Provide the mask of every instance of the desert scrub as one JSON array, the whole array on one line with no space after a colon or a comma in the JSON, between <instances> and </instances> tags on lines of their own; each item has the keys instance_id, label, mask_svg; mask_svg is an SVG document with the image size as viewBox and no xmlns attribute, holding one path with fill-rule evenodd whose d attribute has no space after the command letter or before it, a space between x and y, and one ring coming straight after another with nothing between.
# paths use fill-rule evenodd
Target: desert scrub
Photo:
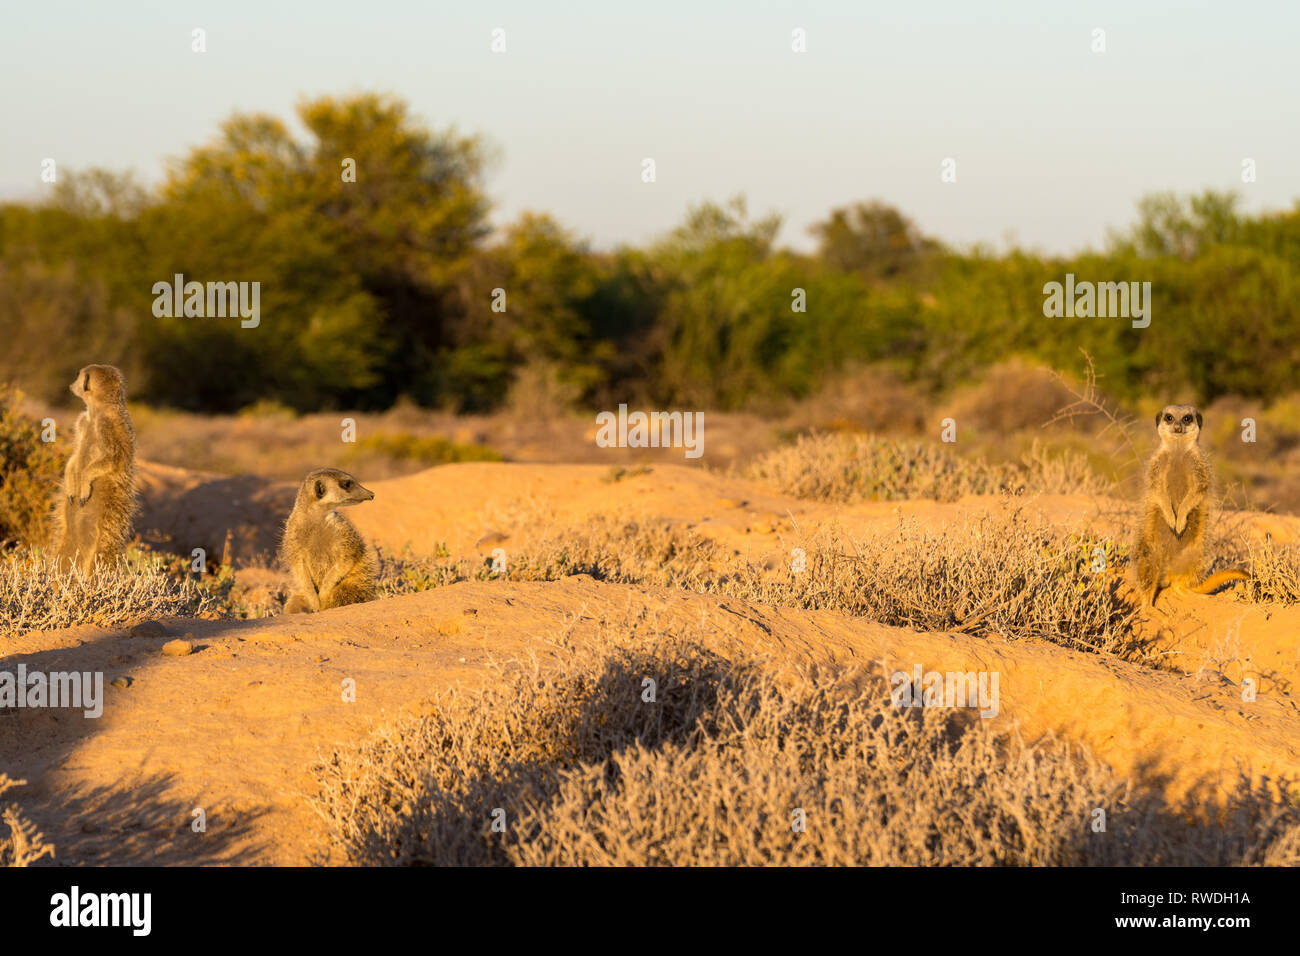
<instances>
[{"instance_id":1,"label":"desert scrub","mask_svg":"<svg viewBox=\"0 0 1300 956\"><path fill-rule=\"evenodd\" d=\"M42 441L40 424L20 413L21 392L7 386L0 386L0 550L14 546L41 546L47 543L50 534L53 499L62 475L64 460L55 443Z\"/></svg>"},{"instance_id":2,"label":"desert scrub","mask_svg":"<svg viewBox=\"0 0 1300 956\"><path fill-rule=\"evenodd\" d=\"M659 519L618 519L602 516L591 519L586 525L543 539L527 549L509 552L499 572L489 555L478 562L452 557L444 544L439 544L431 555L415 554L409 547L396 553L377 547L381 596L392 597L471 580L549 581L584 573L605 581L703 589L715 578L712 569L718 566L718 549L714 542L688 528Z\"/></svg>"},{"instance_id":3,"label":"desert scrub","mask_svg":"<svg viewBox=\"0 0 1300 956\"><path fill-rule=\"evenodd\" d=\"M165 560L133 551L122 567L97 566L88 574L75 569L59 570L49 558L29 553L14 553L0 560L0 637L12 637L34 630L62 628L85 624L113 627L159 616L197 616L214 614L220 606L219 595L191 578L167 572Z\"/></svg>"},{"instance_id":4,"label":"desert scrub","mask_svg":"<svg viewBox=\"0 0 1300 956\"><path fill-rule=\"evenodd\" d=\"M379 567L378 584L381 598L411 594L468 580L485 580L492 576L489 564L475 565L463 559L452 559L444 543L440 543L432 555L417 555L408 547L396 554L378 546L376 552Z\"/></svg>"},{"instance_id":5,"label":"desert scrub","mask_svg":"<svg viewBox=\"0 0 1300 956\"><path fill-rule=\"evenodd\" d=\"M243 419L288 422L295 421L299 416L296 410L274 399L260 399L238 410L238 417Z\"/></svg>"},{"instance_id":6,"label":"desert scrub","mask_svg":"<svg viewBox=\"0 0 1300 956\"><path fill-rule=\"evenodd\" d=\"M30 821L25 818L16 804L0 802L0 867L21 867L30 865L45 856L54 857L54 847L45 841L43 836ZM15 780L0 771L0 801L9 790L26 784L26 780Z\"/></svg>"},{"instance_id":7,"label":"desert scrub","mask_svg":"<svg viewBox=\"0 0 1300 956\"><path fill-rule=\"evenodd\" d=\"M596 652L561 646L559 652L569 664L562 674L546 673L536 665L502 665L502 679L495 689L476 694L453 690L437 698L431 714L380 730L358 748L343 748L312 770L320 788L312 804L327 825L331 840L355 863L382 864L508 862L500 847L484 837L480 807L516 806L521 792L541 792L555 782L553 772L637 743L652 744L693 733L697 723L708 725L718 688L729 672L744 673L720 656L676 638L652 639L649 649L636 649L630 639L611 636L611 646ZM657 681L656 696L674 701L673 707L647 707L641 696L647 674Z\"/></svg>"},{"instance_id":8,"label":"desert scrub","mask_svg":"<svg viewBox=\"0 0 1300 956\"><path fill-rule=\"evenodd\" d=\"M1232 591L1238 598L1253 602L1292 605L1300 603L1300 542L1277 540L1270 536L1261 538L1250 533L1247 523L1239 517L1220 516L1212 523L1207 542L1207 552L1214 556L1210 568L1211 572L1232 568L1241 568L1251 574L1249 579L1233 586Z\"/></svg>"},{"instance_id":9,"label":"desert scrub","mask_svg":"<svg viewBox=\"0 0 1300 956\"><path fill-rule=\"evenodd\" d=\"M1250 579L1240 585L1241 591L1250 601L1267 602L1289 605L1300 603L1300 543L1292 542L1281 543L1270 539L1241 541L1237 549L1244 551L1239 566L1245 568L1251 575ZM1226 566L1228 562L1222 560L1217 563Z\"/></svg>"},{"instance_id":10,"label":"desert scrub","mask_svg":"<svg viewBox=\"0 0 1300 956\"><path fill-rule=\"evenodd\" d=\"M1022 639L1043 639L1074 648L1109 653L1148 663L1134 627L1136 610L1124 595L1119 573L1127 559L1127 544L1061 530L1031 518L1015 505L936 532L906 518L891 532L854 540L828 535L798 542L805 550L806 567L796 572L788 562L774 571L728 553L712 539L690 527L660 518L598 518L507 554L504 573L496 574L488 558L479 564L451 559L444 548L432 556L380 553L380 588L385 598L469 580L551 581L582 573L609 583L654 586L733 596L758 603L812 610L829 610L920 630L945 630Z\"/></svg>"},{"instance_id":11,"label":"desert scrub","mask_svg":"<svg viewBox=\"0 0 1300 956\"><path fill-rule=\"evenodd\" d=\"M1018 463L991 464L977 458L960 458L938 444L918 441L897 441L862 435L820 434L799 437L793 444L776 449L757 459L743 471L744 477L768 483L793 497L841 503L918 498L952 501L969 494L1025 494L1105 491L1108 484L1090 470L1084 456L1070 450L1053 457L1037 443Z\"/></svg>"},{"instance_id":12,"label":"desert scrub","mask_svg":"<svg viewBox=\"0 0 1300 956\"><path fill-rule=\"evenodd\" d=\"M657 518L623 519L600 516L590 520L583 527L549 538L522 552L508 555L506 578L525 581L552 580L576 574L587 574L600 580L708 591L719 575L720 551L715 541L685 526Z\"/></svg>"},{"instance_id":13,"label":"desert scrub","mask_svg":"<svg viewBox=\"0 0 1300 956\"><path fill-rule=\"evenodd\" d=\"M812 610L829 610L908 628L1047 640L1067 646L1143 659L1134 628L1136 611L1121 593L1121 577L1106 571L1126 562L1127 545L1057 529L1030 517L1015 505L960 524L933 531L910 519L902 519L893 532L855 540L830 535L802 541L807 567L796 571L790 562L774 571L726 554L713 540L692 529L660 519L624 520L602 518L509 557L506 576L512 580L552 580L581 572L609 582L670 587L734 596L758 603ZM1099 552L1105 563L1096 571Z\"/></svg>"},{"instance_id":14,"label":"desert scrub","mask_svg":"<svg viewBox=\"0 0 1300 956\"><path fill-rule=\"evenodd\" d=\"M349 453L350 460L361 460L372 455L384 456L401 461L416 461L430 466L451 463L481 461L501 461L503 456L484 446L459 444L438 436L420 436L407 432L381 432L359 440Z\"/></svg>"},{"instance_id":15,"label":"desert scrub","mask_svg":"<svg viewBox=\"0 0 1300 956\"><path fill-rule=\"evenodd\" d=\"M875 535L856 541L833 537L805 543L806 568L762 575L749 566L719 580L716 590L757 602L811 609L827 609L912 629L1047 640L1064 646L1142 660L1146 656L1133 628L1137 610L1123 594L1120 576L1093 569L1097 551L1116 553L1116 545L1084 535L1065 533L1012 507L1004 514L987 512L965 525L932 530L909 518L900 521L893 533Z\"/></svg>"},{"instance_id":16,"label":"desert scrub","mask_svg":"<svg viewBox=\"0 0 1300 956\"><path fill-rule=\"evenodd\" d=\"M1014 736L995 734L963 709L893 707L885 680L861 670L810 670L774 677L757 658L728 659L670 632L634 641L609 630L596 648L567 648L556 669L516 666L483 691L447 693L428 717L404 719L316 765L313 805L326 825L326 842L350 863L366 865L1293 865L1300 861L1300 807L1287 795L1291 782L1253 788L1243 777L1223 807L1166 806L1155 793L1131 791L1088 755L1049 737L1030 747ZM1090 832L1096 807L1107 811L1106 833ZM646 677L656 680L655 702L644 700Z\"/></svg>"}]
</instances>

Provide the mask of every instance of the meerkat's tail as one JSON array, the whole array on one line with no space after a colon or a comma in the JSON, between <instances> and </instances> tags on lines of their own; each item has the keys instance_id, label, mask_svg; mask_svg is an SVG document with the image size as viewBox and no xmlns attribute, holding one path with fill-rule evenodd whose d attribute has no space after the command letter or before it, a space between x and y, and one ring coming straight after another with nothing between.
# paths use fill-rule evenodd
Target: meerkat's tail
<instances>
[{"instance_id":1,"label":"meerkat's tail","mask_svg":"<svg viewBox=\"0 0 1300 956\"><path fill-rule=\"evenodd\" d=\"M1209 594L1228 583L1236 581L1249 579L1249 574L1243 570L1234 568L1212 574L1199 584L1187 588L1193 593L1200 594Z\"/></svg>"}]
</instances>

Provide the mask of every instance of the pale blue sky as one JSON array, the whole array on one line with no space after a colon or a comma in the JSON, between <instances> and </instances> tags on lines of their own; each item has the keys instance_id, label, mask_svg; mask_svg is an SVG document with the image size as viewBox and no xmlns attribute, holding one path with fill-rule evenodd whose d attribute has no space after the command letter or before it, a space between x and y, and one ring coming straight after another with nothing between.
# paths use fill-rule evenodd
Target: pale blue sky
<instances>
[{"instance_id":1,"label":"pale blue sky","mask_svg":"<svg viewBox=\"0 0 1300 956\"><path fill-rule=\"evenodd\" d=\"M399 93L427 123L483 133L500 154L486 180L499 224L525 209L547 210L599 247L649 240L680 221L688 204L745 192L752 210L785 215L784 243L807 248L806 227L836 206L873 196L897 205L931 235L956 243L1015 241L1053 253L1103 243L1107 227L1129 224L1136 199L1148 191L1239 187L1247 209L1289 208L1300 195L1300 2L1114 2L753 2L580 0L566 3L246 0L123 2L6 1L0 37L0 198L37 196L41 159L52 156L68 168L134 169L147 183L159 179L164 160L210 138L218 122L236 109L288 116L300 95L372 90ZM190 52L190 30L206 28L208 52ZM656 159L658 182L640 182L641 158ZM942 158L957 159L957 183L940 182ZM489 52L494 27L506 29L507 54ZM1244 157L1257 160L1258 182L1239 181ZM808 52L791 53L791 30L806 29ZM1089 50L1095 26L1106 30L1106 54Z\"/></svg>"}]
</instances>

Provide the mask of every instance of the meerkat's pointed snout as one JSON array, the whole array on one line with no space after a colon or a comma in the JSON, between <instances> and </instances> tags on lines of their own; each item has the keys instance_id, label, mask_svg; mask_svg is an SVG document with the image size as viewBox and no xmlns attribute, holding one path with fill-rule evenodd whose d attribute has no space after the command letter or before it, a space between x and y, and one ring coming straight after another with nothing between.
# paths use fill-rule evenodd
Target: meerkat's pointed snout
<instances>
[{"instance_id":1,"label":"meerkat's pointed snout","mask_svg":"<svg viewBox=\"0 0 1300 956\"><path fill-rule=\"evenodd\" d=\"M362 485L353 478L350 482L345 481L341 483L342 489L346 496L344 504L358 504L373 500L375 496L373 492Z\"/></svg>"}]
</instances>

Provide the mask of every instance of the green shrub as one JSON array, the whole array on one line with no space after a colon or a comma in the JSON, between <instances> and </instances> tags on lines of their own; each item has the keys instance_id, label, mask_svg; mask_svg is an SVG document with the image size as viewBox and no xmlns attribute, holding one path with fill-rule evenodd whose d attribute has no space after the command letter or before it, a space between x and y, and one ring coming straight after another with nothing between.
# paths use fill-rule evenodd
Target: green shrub
<instances>
[{"instance_id":1,"label":"green shrub","mask_svg":"<svg viewBox=\"0 0 1300 956\"><path fill-rule=\"evenodd\" d=\"M62 477L65 459L54 442L42 442L40 425L20 412L21 392L6 386L0 386L0 548L17 545L38 547L46 545L51 531L53 499Z\"/></svg>"},{"instance_id":2,"label":"green shrub","mask_svg":"<svg viewBox=\"0 0 1300 956\"><path fill-rule=\"evenodd\" d=\"M418 436L408 432L381 432L361 439L350 452L351 457L360 457L366 454L380 454L399 460L414 460L431 466L441 464L478 461L501 461L503 456L484 446L459 444L438 436Z\"/></svg>"}]
</instances>

